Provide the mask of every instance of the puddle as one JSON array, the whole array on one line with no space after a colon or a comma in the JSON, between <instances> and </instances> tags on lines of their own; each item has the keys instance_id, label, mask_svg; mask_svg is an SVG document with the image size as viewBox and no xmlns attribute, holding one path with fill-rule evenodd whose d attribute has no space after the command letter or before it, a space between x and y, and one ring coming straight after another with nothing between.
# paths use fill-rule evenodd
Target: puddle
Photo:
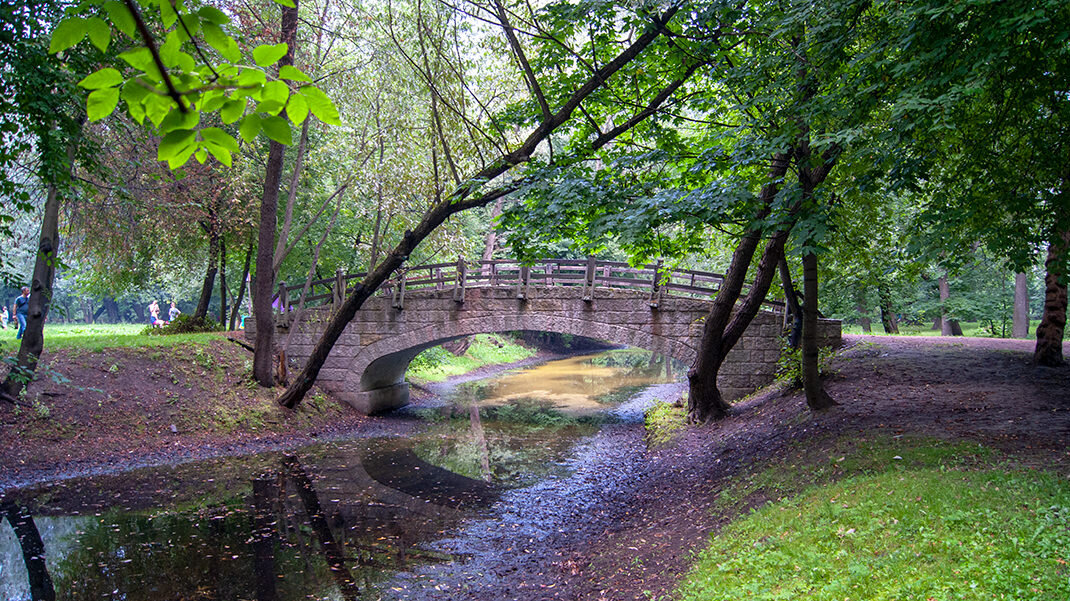
<instances>
[{"instance_id":1,"label":"puddle","mask_svg":"<svg viewBox=\"0 0 1070 601\"><path fill-rule=\"evenodd\" d=\"M434 545L472 518L494 519L491 509L506 491L567 474L574 445L598 432L610 409L644 386L668 380L663 360L652 360L649 353L627 350L564 359L456 388L441 408L417 410L428 426L415 436L359 439L315 445L284 453L268 453L132 471L122 474L60 481L10 493L0 501L0 598L13 600L39 598L82 600L241 599L377 599L376 587L398 572L459 557ZM43 548L45 561L24 561L24 553L37 557Z\"/></svg>"}]
</instances>

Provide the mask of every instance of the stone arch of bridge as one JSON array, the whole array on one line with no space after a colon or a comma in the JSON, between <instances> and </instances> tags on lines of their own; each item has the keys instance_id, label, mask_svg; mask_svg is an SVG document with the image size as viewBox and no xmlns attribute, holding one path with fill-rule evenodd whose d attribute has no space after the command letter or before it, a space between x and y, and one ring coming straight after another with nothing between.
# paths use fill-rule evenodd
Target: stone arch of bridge
<instances>
[{"instance_id":1,"label":"stone arch of bridge","mask_svg":"<svg viewBox=\"0 0 1070 601\"><path fill-rule=\"evenodd\" d=\"M439 324L427 325L396 336L386 337L361 349L352 360L347 371L346 389L356 392L371 393L403 387L405 373L412 359L423 350L457 339L477 334L516 331L541 331L587 337L645 349L669 356L686 364L693 363L696 349L678 339L660 335L638 326L601 323L588 319L555 317L542 315L524 316L499 316L493 320L484 317L450 320Z\"/></svg>"}]
</instances>

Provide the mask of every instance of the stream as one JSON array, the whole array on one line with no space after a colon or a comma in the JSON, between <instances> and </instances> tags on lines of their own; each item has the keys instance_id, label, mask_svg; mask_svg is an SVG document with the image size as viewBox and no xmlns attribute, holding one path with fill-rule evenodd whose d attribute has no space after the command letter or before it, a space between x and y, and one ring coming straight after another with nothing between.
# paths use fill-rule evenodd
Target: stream
<instances>
[{"instance_id":1,"label":"stream","mask_svg":"<svg viewBox=\"0 0 1070 601\"><path fill-rule=\"evenodd\" d=\"M291 450L135 470L119 474L62 480L8 493L0 507L0 600L44 599L52 589L56 599L186 600L408 599L445 598L443 591L492 584L523 562L546 562L556 539L592 526L606 496L622 494L643 455L642 410L654 399L679 395L678 373L662 358L632 348L565 358L467 383L431 386L436 395L378 420L416 423L417 428L397 428L407 434L339 440Z\"/></svg>"}]
</instances>

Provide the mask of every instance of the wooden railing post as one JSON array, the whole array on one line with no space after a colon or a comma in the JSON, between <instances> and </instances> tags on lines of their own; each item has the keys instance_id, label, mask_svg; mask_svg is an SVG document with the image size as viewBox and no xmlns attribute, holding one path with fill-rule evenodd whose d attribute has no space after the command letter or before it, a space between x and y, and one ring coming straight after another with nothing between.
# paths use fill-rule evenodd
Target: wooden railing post
<instances>
[{"instance_id":1,"label":"wooden railing post","mask_svg":"<svg viewBox=\"0 0 1070 601\"><path fill-rule=\"evenodd\" d=\"M435 283L435 290L442 290L444 282L441 268L435 268L432 274L432 277Z\"/></svg>"},{"instance_id":2,"label":"wooden railing post","mask_svg":"<svg viewBox=\"0 0 1070 601\"><path fill-rule=\"evenodd\" d=\"M456 282L454 290L454 300L459 303L463 303L465 299L465 292L467 268L463 258L459 258L456 269L457 271L456 278Z\"/></svg>"},{"instance_id":3,"label":"wooden railing post","mask_svg":"<svg viewBox=\"0 0 1070 601\"><path fill-rule=\"evenodd\" d=\"M530 277L530 266L520 266L519 278L517 294L517 298L523 300L527 298L528 292L528 288Z\"/></svg>"},{"instance_id":4,"label":"wooden railing post","mask_svg":"<svg viewBox=\"0 0 1070 601\"><path fill-rule=\"evenodd\" d=\"M583 301L592 302L595 282L596 266L596 256L590 255L587 260L583 290Z\"/></svg>"},{"instance_id":5,"label":"wooden railing post","mask_svg":"<svg viewBox=\"0 0 1070 601\"><path fill-rule=\"evenodd\" d=\"M346 293L346 274L343 268L339 267L336 271L335 283L332 298L332 311L337 313L345 299Z\"/></svg>"},{"instance_id":6,"label":"wooden railing post","mask_svg":"<svg viewBox=\"0 0 1070 601\"><path fill-rule=\"evenodd\" d=\"M662 264L662 260L659 259L655 265L649 304L651 308L657 308L663 295L663 286L661 270Z\"/></svg>"}]
</instances>

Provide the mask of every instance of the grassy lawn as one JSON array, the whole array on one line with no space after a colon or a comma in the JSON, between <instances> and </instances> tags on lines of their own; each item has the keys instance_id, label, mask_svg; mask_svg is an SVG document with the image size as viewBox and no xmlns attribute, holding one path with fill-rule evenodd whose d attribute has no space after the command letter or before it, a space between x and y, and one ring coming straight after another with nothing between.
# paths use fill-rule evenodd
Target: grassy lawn
<instances>
[{"instance_id":1,"label":"grassy lawn","mask_svg":"<svg viewBox=\"0 0 1070 601\"><path fill-rule=\"evenodd\" d=\"M171 335L165 336L143 334L146 324L46 324L44 331L44 345L46 350L71 349L81 349L97 351L107 348L126 347L168 347L192 342L202 343L214 338L219 338L222 333L204 333ZM10 326L5 330L0 330L0 354L9 355L17 353L19 342L15 339L16 329Z\"/></svg>"},{"instance_id":2,"label":"grassy lawn","mask_svg":"<svg viewBox=\"0 0 1070 601\"><path fill-rule=\"evenodd\" d=\"M911 336L941 336L940 329L933 330L930 324L908 324L899 323L900 335ZM993 337L987 329L979 322L960 322L965 337ZM864 334L860 325L843 323L842 330L843 334ZM872 330L869 334L876 335L886 335L879 321L873 321ZM1041 320L1031 320L1028 339L1035 339L1035 331ZM1070 327L1065 332L1065 337L1070 337Z\"/></svg>"},{"instance_id":3,"label":"grassy lawn","mask_svg":"<svg viewBox=\"0 0 1070 601\"><path fill-rule=\"evenodd\" d=\"M722 495L726 508L753 496L780 499L727 525L701 554L677 593L682 600L797 599L814 600L973 599L1045 600L1070 598L1070 482L1053 474L1010 468L995 453L976 445L924 440L872 440L852 449L850 442L816 465L800 462L771 466L736 484ZM818 483L798 491L803 482Z\"/></svg>"}]
</instances>

